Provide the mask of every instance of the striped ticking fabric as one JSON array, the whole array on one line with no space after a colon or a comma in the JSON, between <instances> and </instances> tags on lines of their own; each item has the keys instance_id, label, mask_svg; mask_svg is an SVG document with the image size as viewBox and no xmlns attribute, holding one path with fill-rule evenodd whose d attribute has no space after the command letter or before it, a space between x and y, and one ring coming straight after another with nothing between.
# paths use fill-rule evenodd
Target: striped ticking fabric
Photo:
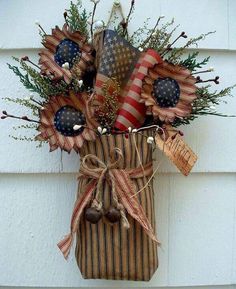
<instances>
[{"instance_id":1,"label":"striped ticking fabric","mask_svg":"<svg viewBox=\"0 0 236 289\"><path fill-rule=\"evenodd\" d=\"M90 279L118 279L148 281L152 277L158 266L157 249L157 245L145 232L138 222L128 215L128 220L131 226L128 230L123 227L120 222L113 225L108 224L105 218L97 224L91 224L85 220L83 211L77 233L76 250L76 256L77 262L83 277ZM109 159L109 152L116 147L122 150L124 157L120 168L132 169L140 166L132 137L127 139L124 135L108 136L103 135L94 142L86 142L80 151L80 156L82 157L88 154L92 154L97 156L104 162ZM152 183L147 188L138 195L138 200L151 224L152 228L155 228L154 197L153 188ZM152 161L152 148L148 145L144 136L137 134L135 136L138 149L141 155L141 160L144 166ZM105 209L108 209L112 203L111 188L105 180L103 184L102 198ZM146 184L148 177L142 177L133 180L136 192ZM78 195L83 194L84 188L88 185L89 180L84 179L79 180Z\"/></svg>"},{"instance_id":2,"label":"striped ticking fabric","mask_svg":"<svg viewBox=\"0 0 236 289\"><path fill-rule=\"evenodd\" d=\"M120 130L123 131L128 129L128 127L137 128L141 126L144 122L146 112L146 108L144 104L140 102L140 97L142 85L143 78L147 75L149 68L154 66L155 64L162 63L162 60L160 56L156 51L150 49L143 54L140 58L137 69L133 72L133 78L129 86L127 94L123 100L122 106L118 113L118 115L115 123L115 127Z\"/></svg>"}]
</instances>

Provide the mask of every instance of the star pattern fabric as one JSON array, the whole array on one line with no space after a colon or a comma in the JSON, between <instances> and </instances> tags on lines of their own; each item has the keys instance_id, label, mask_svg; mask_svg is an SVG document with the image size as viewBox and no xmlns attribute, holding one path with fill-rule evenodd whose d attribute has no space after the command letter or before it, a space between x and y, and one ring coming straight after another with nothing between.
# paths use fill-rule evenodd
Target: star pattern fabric
<instances>
[{"instance_id":1,"label":"star pattern fabric","mask_svg":"<svg viewBox=\"0 0 236 289\"><path fill-rule=\"evenodd\" d=\"M56 128L62 135L67 136L76 136L83 132L83 127L80 128L75 130L74 127L76 125L84 125L86 124L86 120L84 114L79 110L71 106L67 105L65 106L64 106L56 112L54 120L54 123Z\"/></svg>"},{"instance_id":2,"label":"star pattern fabric","mask_svg":"<svg viewBox=\"0 0 236 289\"><path fill-rule=\"evenodd\" d=\"M139 50L130 45L126 40L121 37L115 32L111 30L106 30L104 40L103 54L102 55L99 69L99 73L103 74L110 78L115 77L122 87L129 78L133 70L138 59L140 54Z\"/></svg>"},{"instance_id":3,"label":"star pattern fabric","mask_svg":"<svg viewBox=\"0 0 236 289\"><path fill-rule=\"evenodd\" d=\"M104 30L103 32L98 34L95 38L95 47L97 54L96 58L97 68L97 73L95 85L95 90L96 94L93 102L98 108L104 104L104 92L103 87L112 80L113 84L118 83L120 90L120 94L117 96L118 100L118 108L121 108L130 86L132 79L134 70L135 70L140 58L141 53L138 49L134 47L126 40L120 36L119 36L117 32L110 30ZM115 84L114 87L110 86L109 93L113 93L116 89Z\"/></svg>"},{"instance_id":4,"label":"star pattern fabric","mask_svg":"<svg viewBox=\"0 0 236 289\"><path fill-rule=\"evenodd\" d=\"M177 81L169 77L165 78L159 78L153 82L153 93L158 103L161 107L175 107L178 102L180 94L180 89L178 84Z\"/></svg>"},{"instance_id":5,"label":"star pattern fabric","mask_svg":"<svg viewBox=\"0 0 236 289\"><path fill-rule=\"evenodd\" d=\"M76 60L78 60L81 56L81 52L78 44L73 41L69 39L63 39L59 44L56 49L56 53L54 57L55 60L58 65L62 67L64 65L62 64L68 63L69 65L69 69L71 69Z\"/></svg>"}]
</instances>

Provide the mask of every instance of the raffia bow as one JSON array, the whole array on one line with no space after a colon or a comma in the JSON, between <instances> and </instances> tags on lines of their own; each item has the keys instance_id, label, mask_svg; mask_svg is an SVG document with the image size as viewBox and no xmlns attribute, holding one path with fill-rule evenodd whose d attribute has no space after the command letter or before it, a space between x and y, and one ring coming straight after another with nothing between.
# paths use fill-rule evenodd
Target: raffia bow
<instances>
[{"instance_id":1,"label":"raffia bow","mask_svg":"<svg viewBox=\"0 0 236 289\"><path fill-rule=\"evenodd\" d=\"M119 169L118 166L123 159L123 155L120 149L116 148L111 153L110 161L106 164L96 156L91 154L86 155L82 160L79 175L79 179L88 179L90 180L84 189L84 192L80 194L75 204L71 220L71 231L63 240L58 243L58 246L66 259L68 257L73 241L74 235L77 231L81 215L84 209L91 200L94 195L95 190L96 192L94 200L93 198L92 206L102 206L100 197L101 193L101 187L104 179L106 179L110 184L112 188L112 196L116 206L120 210L123 223L128 228L128 221L126 218L124 209L140 224L146 233L153 241L158 242L153 229L144 211L137 198L134 184L132 179L136 179L151 175L153 171L152 163L151 162L144 166L132 169Z\"/></svg>"}]
</instances>

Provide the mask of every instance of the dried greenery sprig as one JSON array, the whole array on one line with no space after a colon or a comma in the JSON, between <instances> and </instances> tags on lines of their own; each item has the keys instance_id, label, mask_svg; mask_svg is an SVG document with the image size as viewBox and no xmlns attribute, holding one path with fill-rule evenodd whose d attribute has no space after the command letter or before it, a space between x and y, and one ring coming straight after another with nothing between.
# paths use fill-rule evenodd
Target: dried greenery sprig
<instances>
[{"instance_id":1,"label":"dried greenery sprig","mask_svg":"<svg viewBox=\"0 0 236 289\"><path fill-rule=\"evenodd\" d=\"M232 115L228 115L216 112L216 106L223 102L228 103L222 99L226 96L232 96L232 91L236 86L236 85L225 88L219 91L214 91L212 92L210 91L211 85L206 85L208 86L201 87L197 89L197 98L193 103L192 110L191 114L187 117L182 119L176 119L174 123L175 128L176 127L180 125L185 125L189 124L200 116L205 115L212 115L224 117L236 117Z\"/></svg>"},{"instance_id":2,"label":"dried greenery sprig","mask_svg":"<svg viewBox=\"0 0 236 289\"><path fill-rule=\"evenodd\" d=\"M24 58L20 60L19 58L13 57L13 59L19 63L20 67L14 65L8 64L8 67L19 77L21 82L25 87L27 89L38 94L41 97L46 100L47 99L52 95L59 94L67 93L68 89L68 85L62 80L53 81L50 77L45 76L40 73L40 72L28 65L24 59ZM26 72L25 73L24 75L22 71Z\"/></svg>"},{"instance_id":3,"label":"dried greenery sprig","mask_svg":"<svg viewBox=\"0 0 236 289\"><path fill-rule=\"evenodd\" d=\"M171 38L173 34L178 27L179 26L173 26L174 22L174 19L164 24L160 27L157 25L150 29L147 29L147 35L146 39L143 39L142 43L139 45L145 49L146 47L156 50L159 54L163 53L166 47L170 44ZM165 17L161 16L161 19ZM170 27L172 29L169 31ZM160 22L156 23L159 24L159 23Z\"/></svg>"},{"instance_id":4,"label":"dried greenery sprig","mask_svg":"<svg viewBox=\"0 0 236 289\"><path fill-rule=\"evenodd\" d=\"M23 106L29 109L31 109L32 113L34 116L38 116L39 115L39 111L40 107L39 107L33 103L32 104L31 98L27 99L15 98L6 97L2 99L9 102L11 102L21 105L19 106Z\"/></svg>"},{"instance_id":5,"label":"dried greenery sprig","mask_svg":"<svg viewBox=\"0 0 236 289\"><path fill-rule=\"evenodd\" d=\"M196 37L190 38L184 46L176 48L173 48L168 55L167 60L172 63L174 64L178 64L181 60L181 58L186 51L187 48L190 48L195 45L196 47L198 43L198 42L205 39L208 36L216 32L214 30L213 32L209 32Z\"/></svg>"},{"instance_id":6,"label":"dried greenery sprig","mask_svg":"<svg viewBox=\"0 0 236 289\"><path fill-rule=\"evenodd\" d=\"M185 67L191 71L196 71L196 69L200 69L201 68L209 62L210 58L210 56L209 56L205 58L201 61L198 61L197 58L199 54L199 52L197 51L190 54L189 54L187 58L183 60L181 60L179 64Z\"/></svg>"},{"instance_id":7,"label":"dried greenery sprig","mask_svg":"<svg viewBox=\"0 0 236 289\"><path fill-rule=\"evenodd\" d=\"M37 140L36 136L34 133L32 136L28 136L28 131L37 131L38 125L35 123L30 123L28 124L23 124L18 126L14 126L13 129L15 132L22 131L27 131L27 136L25 135L20 134L16 135L8 135L15 140L20 141L37 142L38 143L36 147L42 147L42 145L43 141L41 141Z\"/></svg>"},{"instance_id":8,"label":"dried greenery sprig","mask_svg":"<svg viewBox=\"0 0 236 289\"><path fill-rule=\"evenodd\" d=\"M148 36L145 40L140 46L143 50L146 46L152 39L156 30L156 29L158 26L162 18L164 18L164 16L159 16L159 17L153 29L149 31L149 35Z\"/></svg>"},{"instance_id":9,"label":"dried greenery sprig","mask_svg":"<svg viewBox=\"0 0 236 289\"><path fill-rule=\"evenodd\" d=\"M70 8L65 11L64 16L65 20L69 27L72 32L79 31L88 38L89 34L88 25L88 21L91 15L91 13L87 13L86 9L83 8L80 0L78 0L77 3L70 2ZM81 9L81 13L80 11Z\"/></svg>"},{"instance_id":10,"label":"dried greenery sprig","mask_svg":"<svg viewBox=\"0 0 236 289\"><path fill-rule=\"evenodd\" d=\"M114 124L115 120L117 116L118 107L118 98L120 94L120 86L116 78L111 78L110 80L105 83L104 84L102 88L103 93L104 97L104 102L102 106L98 108L95 112L95 117L96 119L102 126L110 131ZM111 93L111 86L113 91Z\"/></svg>"}]
</instances>

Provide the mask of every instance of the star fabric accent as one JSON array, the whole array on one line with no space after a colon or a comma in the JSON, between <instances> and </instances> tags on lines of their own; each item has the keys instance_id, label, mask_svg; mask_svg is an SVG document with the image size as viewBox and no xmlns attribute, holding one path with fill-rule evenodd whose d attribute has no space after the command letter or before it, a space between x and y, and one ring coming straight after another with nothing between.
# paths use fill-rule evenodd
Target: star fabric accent
<instances>
[{"instance_id":1,"label":"star fabric accent","mask_svg":"<svg viewBox=\"0 0 236 289\"><path fill-rule=\"evenodd\" d=\"M100 67L99 72L102 74L112 78L112 77L116 78L118 82L122 85L128 80L134 67L140 53L137 49L133 47L124 39L111 30L106 30L104 40L104 51L101 58Z\"/></svg>"},{"instance_id":2,"label":"star fabric accent","mask_svg":"<svg viewBox=\"0 0 236 289\"><path fill-rule=\"evenodd\" d=\"M85 127L82 126L86 124L86 120L84 114L79 110L71 106L67 105L65 106L64 106L56 112L54 120L54 124L56 128L62 135L67 136L76 136L83 132L84 128ZM80 125L81 127L80 129L76 130L75 131L74 127Z\"/></svg>"},{"instance_id":3,"label":"star fabric accent","mask_svg":"<svg viewBox=\"0 0 236 289\"><path fill-rule=\"evenodd\" d=\"M67 63L69 64L69 68L70 70L73 66L76 60L80 58L81 56L81 52L78 44L73 41L69 39L65 39L61 41L57 47L56 52L54 57L55 61L59 66L63 67L63 64Z\"/></svg>"},{"instance_id":4,"label":"star fabric accent","mask_svg":"<svg viewBox=\"0 0 236 289\"><path fill-rule=\"evenodd\" d=\"M154 81L153 86L153 94L156 99L158 104L162 107L175 107L178 102L180 94L180 89L177 81L169 77L165 77L167 78L159 78Z\"/></svg>"},{"instance_id":5,"label":"star fabric accent","mask_svg":"<svg viewBox=\"0 0 236 289\"><path fill-rule=\"evenodd\" d=\"M176 65L164 61L154 65L149 69L147 74L143 81L141 93L141 100L147 107L147 113L152 114L156 118L166 123L172 123L177 118L183 118L189 115L192 109L192 102L197 98L196 93L196 78L191 75L191 71L182 66Z\"/></svg>"}]
</instances>

